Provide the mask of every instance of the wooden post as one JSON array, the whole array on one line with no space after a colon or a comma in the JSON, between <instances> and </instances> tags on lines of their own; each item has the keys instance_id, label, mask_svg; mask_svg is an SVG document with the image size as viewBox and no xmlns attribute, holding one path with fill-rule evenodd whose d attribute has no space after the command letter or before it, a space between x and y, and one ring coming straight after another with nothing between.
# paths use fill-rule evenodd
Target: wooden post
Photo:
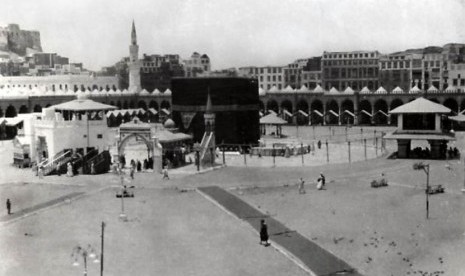
<instances>
[{"instance_id":1,"label":"wooden post","mask_svg":"<svg viewBox=\"0 0 465 276\"><path fill-rule=\"evenodd\" d=\"M326 140L326 149L327 161L329 164L329 153L328 144L328 140Z\"/></svg>"},{"instance_id":2,"label":"wooden post","mask_svg":"<svg viewBox=\"0 0 465 276\"><path fill-rule=\"evenodd\" d=\"M367 150L366 143L366 139L363 139L364 147L364 152L365 160L367 160Z\"/></svg>"},{"instance_id":3,"label":"wooden post","mask_svg":"<svg viewBox=\"0 0 465 276\"><path fill-rule=\"evenodd\" d=\"M349 140L348 142L348 159L350 164L351 162L351 150L350 146L351 144Z\"/></svg>"}]
</instances>

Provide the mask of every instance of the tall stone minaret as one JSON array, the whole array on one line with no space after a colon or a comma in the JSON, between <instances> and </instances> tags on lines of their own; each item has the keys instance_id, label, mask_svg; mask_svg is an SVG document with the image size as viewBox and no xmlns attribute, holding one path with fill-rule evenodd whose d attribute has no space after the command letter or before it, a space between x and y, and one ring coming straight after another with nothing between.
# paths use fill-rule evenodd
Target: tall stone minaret
<instances>
[{"instance_id":1,"label":"tall stone minaret","mask_svg":"<svg viewBox=\"0 0 465 276\"><path fill-rule=\"evenodd\" d=\"M135 26L134 22L133 20L132 26L131 39L131 43L129 47L130 53L129 62L128 67L129 65L129 91L140 92L141 88L141 80L140 75L141 65L138 57L139 47L137 43L137 38Z\"/></svg>"}]
</instances>

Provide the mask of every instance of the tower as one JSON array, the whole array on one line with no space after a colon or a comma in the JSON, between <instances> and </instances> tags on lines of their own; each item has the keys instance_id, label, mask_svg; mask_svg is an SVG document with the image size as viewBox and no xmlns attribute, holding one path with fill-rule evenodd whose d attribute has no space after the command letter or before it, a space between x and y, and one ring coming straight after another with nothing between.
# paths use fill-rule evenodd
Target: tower
<instances>
[{"instance_id":1,"label":"tower","mask_svg":"<svg viewBox=\"0 0 465 276\"><path fill-rule=\"evenodd\" d=\"M213 136L214 138L215 122L215 116L216 116L212 111L212 105L209 91L207 97L207 99L206 108L204 116L205 128L205 132L207 135L211 133Z\"/></svg>"},{"instance_id":2,"label":"tower","mask_svg":"<svg viewBox=\"0 0 465 276\"><path fill-rule=\"evenodd\" d=\"M139 92L141 89L141 79L140 75L141 65L138 56L139 47L137 43L137 38L134 20L132 24L131 39L131 43L129 47L130 54L128 67L129 65L129 91Z\"/></svg>"}]
</instances>

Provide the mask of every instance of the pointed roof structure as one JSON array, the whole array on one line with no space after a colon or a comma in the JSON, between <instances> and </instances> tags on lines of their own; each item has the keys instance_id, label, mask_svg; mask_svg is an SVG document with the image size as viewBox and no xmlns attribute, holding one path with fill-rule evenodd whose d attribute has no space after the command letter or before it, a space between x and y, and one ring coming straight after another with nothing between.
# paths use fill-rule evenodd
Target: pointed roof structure
<instances>
[{"instance_id":1,"label":"pointed roof structure","mask_svg":"<svg viewBox=\"0 0 465 276\"><path fill-rule=\"evenodd\" d=\"M392 90L392 93L395 94L400 94L404 93L403 89L398 86Z\"/></svg>"},{"instance_id":2,"label":"pointed roof structure","mask_svg":"<svg viewBox=\"0 0 465 276\"><path fill-rule=\"evenodd\" d=\"M313 93L324 93L324 89L318 84L317 85L313 90Z\"/></svg>"},{"instance_id":3,"label":"pointed roof structure","mask_svg":"<svg viewBox=\"0 0 465 276\"><path fill-rule=\"evenodd\" d=\"M346 94L354 94L354 91L349 85L344 91L343 93Z\"/></svg>"},{"instance_id":4,"label":"pointed roof structure","mask_svg":"<svg viewBox=\"0 0 465 276\"><path fill-rule=\"evenodd\" d=\"M52 108L56 110L79 111L92 111L111 110L115 110L117 107L110 105L105 104L91 100L87 98L87 95L81 95L75 100L51 106L50 108Z\"/></svg>"},{"instance_id":5,"label":"pointed roof structure","mask_svg":"<svg viewBox=\"0 0 465 276\"><path fill-rule=\"evenodd\" d=\"M393 114L414 113L444 113L446 114L451 112L451 109L448 108L443 105L434 102L421 97L418 98L410 102L400 106L390 111L389 114Z\"/></svg>"},{"instance_id":6,"label":"pointed roof structure","mask_svg":"<svg viewBox=\"0 0 465 276\"><path fill-rule=\"evenodd\" d=\"M340 92L334 87L332 87L328 93L329 94L340 94Z\"/></svg>"},{"instance_id":7,"label":"pointed roof structure","mask_svg":"<svg viewBox=\"0 0 465 276\"><path fill-rule=\"evenodd\" d=\"M360 92L360 94L371 94L371 92L366 85L365 88L364 86Z\"/></svg>"},{"instance_id":8,"label":"pointed roof structure","mask_svg":"<svg viewBox=\"0 0 465 276\"><path fill-rule=\"evenodd\" d=\"M208 92L207 96L207 100L205 113L209 113L208 114L214 113L212 111L212 104L210 94L210 92Z\"/></svg>"},{"instance_id":9,"label":"pointed roof structure","mask_svg":"<svg viewBox=\"0 0 465 276\"><path fill-rule=\"evenodd\" d=\"M266 95L266 94L265 90L261 87L259 87L258 91L259 95Z\"/></svg>"},{"instance_id":10,"label":"pointed roof structure","mask_svg":"<svg viewBox=\"0 0 465 276\"><path fill-rule=\"evenodd\" d=\"M373 93L376 94L387 94L387 91L381 86Z\"/></svg>"},{"instance_id":11,"label":"pointed roof structure","mask_svg":"<svg viewBox=\"0 0 465 276\"><path fill-rule=\"evenodd\" d=\"M277 87L275 86L277 85L273 85L268 91L269 92L278 92L279 91Z\"/></svg>"},{"instance_id":12,"label":"pointed roof structure","mask_svg":"<svg viewBox=\"0 0 465 276\"><path fill-rule=\"evenodd\" d=\"M306 85L302 85L300 89L298 90L301 92L309 92L310 91L307 87Z\"/></svg>"},{"instance_id":13,"label":"pointed roof structure","mask_svg":"<svg viewBox=\"0 0 465 276\"><path fill-rule=\"evenodd\" d=\"M416 84L412 89L409 90L409 94L416 94L421 92L421 91Z\"/></svg>"},{"instance_id":14,"label":"pointed roof structure","mask_svg":"<svg viewBox=\"0 0 465 276\"><path fill-rule=\"evenodd\" d=\"M289 86L285 86L287 87L282 90L284 92L293 92L294 91L290 85L287 85Z\"/></svg>"},{"instance_id":15,"label":"pointed roof structure","mask_svg":"<svg viewBox=\"0 0 465 276\"><path fill-rule=\"evenodd\" d=\"M447 85L449 86L444 90L447 92L457 92L457 88L451 85Z\"/></svg>"},{"instance_id":16,"label":"pointed roof structure","mask_svg":"<svg viewBox=\"0 0 465 276\"><path fill-rule=\"evenodd\" d=\"M433 85L432 85L428 88L427 92L432 93L436 93L440 91Z\"/></svg>"},{"instance_id":17,"label":"pointed roof structure","mask_svg":"<svg viewBox=\"0 0 465 276\"><path fill-rule=\"evenodd\" d=\"M260 124L273 125L278 125L287 124L287 121L279 117L274 113L271 113L261 118L260 119Z\"/></svg>"},{"instance_id":18,"label":"pointed roof structure","mask_svg":"<svg viewBox=\"0 0 465 276\"><path fill-rule=\"evenodd\" d=\"M134 19L132 23L131 39L131 45L137 45L137 37L135 25Z\"/></svg>"}]
</instances>

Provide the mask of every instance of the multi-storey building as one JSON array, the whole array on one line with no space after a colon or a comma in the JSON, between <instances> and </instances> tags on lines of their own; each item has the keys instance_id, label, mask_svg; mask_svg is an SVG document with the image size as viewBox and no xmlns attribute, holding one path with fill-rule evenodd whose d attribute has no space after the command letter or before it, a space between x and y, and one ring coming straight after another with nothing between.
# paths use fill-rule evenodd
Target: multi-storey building
<instances>
[{"instance_id":1,"label":"multi-storey building","mask_svg":"<svg viewBox=\"0 0 465 276\"><path fill-rule=\"evenodd\" d=\"M290 86L294 88L300 88L302 84L302 74L303 72L308 66L310 59L306 58L307 59L299 59L290 64L283 68L284 74L284 85L285 87Z\"/></svg>"},{"instance_id":2,"label":"multi-storey building","mask_svg":"<svg viewBox=\"0 0 465 276\"><path fill-rule=\"evenodd\" d=\"M314 89L317 85L321 85L322 81L321 75L321 57L314 57L309 59L308 60L307 65L304 67L301 76L301 82L303 86L304 84L307 88Z\"/></svg>"},{"instance_id":3,"label":"multi-storey building","mask_svg":"<svg viewBox=\"0 0 465 276\"><path fill-rule=\"evenodd\" d=\"M243 67L239 68L239 75L257 79L259 82L259 87L266 90L270 90L274 86L279 90L284 89L284 72L283 67L279 66L266 66L264 67Z\"/></svg>"},{"instance_id":4,"label":"multi-storey building","mask_svg":"<svg viewBox=\"0 0 465 276\"><path fill-rule=\"evenodd\" d=\"M350 87L355 90L359 90L366 86L371 90L372 90L378 87L378 63L380 55L378 51L356 51L352 52L324 52L322 59L322 83L324 88L328 90L334 87L340 91L344 90L345 88Z\"/></svg>"},{"instance_id":5,"label":"multi-storey building","mask_svg":"<svg viewBox=\"0 0 465 276\"><path fill-rule=\"evenodd\" d=\"M398 87L399 87L404 91L409 91L416 84L421 87L422 82L422 53L417 50L406 50L408 51L399 52L380 56L379 61L379 85L386 89L387 91L391 91Z\"/></svg>"},{"instance_id":6,"label":"multi-storey building","mask_svg":"<svg viewBox=\"0 0 465 276\"><path fill-rule=\"evenodd\" d=\"M454 88L460 89L461 92L465 92L465 63L459 63L455 64L452 64L448 73L449 78L448 79L448 86L453 89Z\"/></svg>"},{"instance_id":7,"label":"multi-storey building","mask_svg":"<svg viewBox=\"0 0 465 276\"><path fill-rule=\"evenodd\" d=\"M185 75L187 77L196 77L198 73L199 74L208 74L211 70L211 66L209 57L205 54L201 55L199 53L195 52L191 55L191 58L184 61Z\"/></svg>"}]
</instances>

